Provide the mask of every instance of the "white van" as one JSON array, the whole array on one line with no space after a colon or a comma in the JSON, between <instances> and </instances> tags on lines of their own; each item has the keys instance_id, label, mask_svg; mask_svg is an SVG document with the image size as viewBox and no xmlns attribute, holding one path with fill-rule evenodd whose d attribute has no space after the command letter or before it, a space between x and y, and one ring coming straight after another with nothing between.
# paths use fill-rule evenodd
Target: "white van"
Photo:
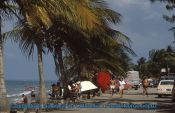
<instances>
[{"instance_id":1,"label":"white van","mask_svg":"<svg viewBox=\"0 0 175 113\"><path fill-rule=\"evenodd\" d=\"M129 84L134 88L135 88L136 91L140 86L140 82L139 73L138 71L128 71L127 73L127 77L125 78L125 82Z\"/></svg>"}]
</instances>

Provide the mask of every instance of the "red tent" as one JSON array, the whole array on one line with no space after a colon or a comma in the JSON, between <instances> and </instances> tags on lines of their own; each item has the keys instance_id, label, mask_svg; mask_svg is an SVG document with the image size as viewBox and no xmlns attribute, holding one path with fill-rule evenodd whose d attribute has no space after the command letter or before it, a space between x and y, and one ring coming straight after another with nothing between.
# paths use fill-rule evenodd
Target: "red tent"
<instances>
[{"instance_id":1,"label":"red tent","mask_svg":"<svg viewBox=\"0 0 175 113\"><path fill-rule=\"evenodd\" d=\"M102 92L106 92L104 91L107 90L109 88L110 82L110 73L107 71L100 71L99 73L98 71L97 79L97 83L100 88L101 88Z\"/></svg>"}]
</instances>

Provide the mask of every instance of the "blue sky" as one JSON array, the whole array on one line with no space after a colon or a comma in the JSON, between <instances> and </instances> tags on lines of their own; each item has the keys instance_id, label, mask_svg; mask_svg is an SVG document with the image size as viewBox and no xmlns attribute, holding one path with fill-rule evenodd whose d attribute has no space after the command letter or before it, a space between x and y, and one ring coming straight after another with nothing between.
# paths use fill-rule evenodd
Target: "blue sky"
<instances>
[{"instance_id":1,"label":"blue sky","mask_svg":"<svg viewBox=\"0 0 175 113\"><path fill-rule=\"evenodd\" d=\"M171 31L167 31L173 26L169 23L167 22L162 18L163 14L171 14L171 12L166 11L165 6L165 4L160 4L162 3L157 2L153 4L148 0L110 0L109 4L114 10L120 12L122 15L122 23L115 28L117 28L121 31L125 33L132 41L132 47L138 56L139 57L133 58L134 62L136 62L138 58L142 57L142 56L147 58L148 56L148 52L152 49L156 48L154 49L164 48L171 44L171 46L174 39Z\"/></svg>"},{"instance_id":2,"label":"blue sky","mask_svg":"<svg viewBox=\"0 0 175 113\"><path fill-rule=\"evenodd\" d=\"M163 4L158 3L154 4L152 4L147 0L108 0L108 2L111 8L116 11L122 14L122 23L116 26L114 26L116 29L121 31L129 37L132 41L132 48L136 53L139 56L133 58L133 61L136 62L138 58L142 57L142 56L147 58L148 57L148 53L151 49L155 49L164 48L171 44L172 44L173 39L174 41L173 35L168 29L172 27L172 25L165 21L162 17L163 14L170 14L172 13L166 11ZM22 54L20 50L18 48L17 44L10 42L12 41L8 41L5 43L4 50L4 63L5 75L5 79L12 80L12 79L19 80L24 80L28 79L33 80L38 80L37 62L37 58L36 53L34 54L33 59L28 60L26 56ZM45 55L43 60L44 62L44 72L45 80L56 80L57 78L54 72L54 63L51 55ZM12 25L11 26L9 22L4 28L3 30L5 31L10 29Z\"/></svg>"}]
</instances>

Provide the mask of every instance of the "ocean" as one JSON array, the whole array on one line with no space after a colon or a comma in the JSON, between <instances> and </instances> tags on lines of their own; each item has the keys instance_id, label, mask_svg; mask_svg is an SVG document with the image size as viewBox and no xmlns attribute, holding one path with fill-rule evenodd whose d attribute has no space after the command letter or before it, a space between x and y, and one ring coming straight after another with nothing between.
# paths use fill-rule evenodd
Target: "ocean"
<instances>
[{"instance_id":1,"label":"ocean","mask_svg":"<svg viewBox=\"0 0 175 113\"><path fill-rule=\"evenodd\" d=\"M22 94L23 94L29 97L31 92L31 89L33 89L36 91L34 92L38 94L39 82L40 81L25 80L21 81L17 80L6 80L7 98L8 97L10 103L14 103L20 99L21 99ZM56 83L56 81L45 81L46 91L47 95L48 94L50 89L51 89L51 85L54 83Z\"/></svg>"}]
</instances>

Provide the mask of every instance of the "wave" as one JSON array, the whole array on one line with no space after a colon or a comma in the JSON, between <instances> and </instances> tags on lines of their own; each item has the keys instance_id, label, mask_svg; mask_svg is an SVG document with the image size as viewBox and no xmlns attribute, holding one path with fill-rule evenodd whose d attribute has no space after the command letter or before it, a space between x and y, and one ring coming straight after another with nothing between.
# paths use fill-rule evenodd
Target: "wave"
<instances>
[{"instance_id":1,"label":"wave","mask_svg":"<svg viewBox=\"0 0 175 113\"><path fill-rule=\"evenodd\" d=\"M21 94L28 95L32 92L30 91L24 91L24 92L16 94L8 95L6 96L9 97L18 97L23 95Z\"/></svg>"}]
</instances>

